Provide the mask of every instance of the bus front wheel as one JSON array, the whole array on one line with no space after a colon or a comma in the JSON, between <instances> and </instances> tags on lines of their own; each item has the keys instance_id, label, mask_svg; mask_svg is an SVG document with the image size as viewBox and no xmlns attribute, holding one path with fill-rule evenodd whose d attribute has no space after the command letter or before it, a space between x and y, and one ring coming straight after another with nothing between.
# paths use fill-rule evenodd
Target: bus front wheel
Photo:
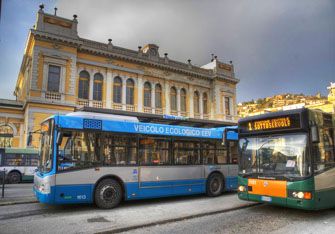
<instances>
[{"instance_id":1,"label":"bus front wheel","mask_svg":"<svg viewBox=\"0 0 335 234\"><path fill-rule=\"evenodd\" d=\"M120 183L113 179L104 179L96 186L94 197L95 195L95 203L99 208L106 209L110 209L115 207L121 202L122 198L122 189Z\"/></svg>"},{"instance_id":2,"label":"bus front wheel","mask_svg":"<svg viewBox=\"0 0 335 234\"><path fill-rule=\"evenodd\" d=\"M223 191L224 187L224 179L222 175L218 173L213 173L208 177L207 182L206 188L207 194L208 196L215 197L221 195Z\"/></svg>"},{"instance_id":3,"label":"bus front wheel","mask_svg":"<svg viewBox=\"0 0 335 234\"><path fill-rule=\"evenodd\" d=\"M15 171L9 173L7 178L9 183L11 184L15 184L20 182L21 180L21 174L19 172Z\"/></svg>"}]
</instances>

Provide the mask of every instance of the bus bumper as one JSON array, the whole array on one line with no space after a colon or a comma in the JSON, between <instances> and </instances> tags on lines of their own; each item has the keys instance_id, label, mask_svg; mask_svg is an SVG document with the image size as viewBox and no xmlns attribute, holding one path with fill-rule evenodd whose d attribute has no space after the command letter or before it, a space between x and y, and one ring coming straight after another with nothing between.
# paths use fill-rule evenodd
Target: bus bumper
<instances>
[{"instance_id":1,"label":"bus bumper","mask_svg":"<svg viewBox=\"0 0 335 234\"><path fill-rule=\"evenodd\" d=\"M259 195L251 194L246 193L248 192L238 192L238 195L239 199L244 200L270 204L275 205L293 208L299 209L310 210L314 210L315 208L313 199L309 200L299 199L287 197L288 198L273 197L272 195L271 197Z\"/></svg>"},{"instance_id":2,"label":"bus bumper","mask_svg":"<svg viewBox=\"0 0 335 234\"><path fill-rule=\"evenodd\" d=\"M35 187L34 185L33 191L35 195L35 196L40 203L52 204L56 204L54 202L54 197L52 192L50 193L43 193L36 188ZM50 189L53 190L53 187Z\"/></svg>"}]
</instances>

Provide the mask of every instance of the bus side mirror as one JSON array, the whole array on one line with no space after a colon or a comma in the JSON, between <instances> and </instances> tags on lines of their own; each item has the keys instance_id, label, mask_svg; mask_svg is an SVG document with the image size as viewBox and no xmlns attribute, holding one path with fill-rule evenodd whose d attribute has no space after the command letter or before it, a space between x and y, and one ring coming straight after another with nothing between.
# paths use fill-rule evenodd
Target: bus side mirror
<instances>
[{"instance_id":1,"label":"bus side mirror","mask_svg":"<svg viewBox=\"0 0 335 234\"><path fill-rule=\"evenodd\" d=\"M312 125L311 128L311 139L312 143L319 143L320 141L319 137L319 133L317 125Z\"/></svg>"}]
</instances>

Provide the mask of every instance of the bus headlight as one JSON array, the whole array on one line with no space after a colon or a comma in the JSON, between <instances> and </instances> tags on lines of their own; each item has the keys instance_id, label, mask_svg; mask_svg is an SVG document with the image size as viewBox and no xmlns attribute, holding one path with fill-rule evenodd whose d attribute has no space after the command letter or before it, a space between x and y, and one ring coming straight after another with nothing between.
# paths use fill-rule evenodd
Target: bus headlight
<instances>
[{"instance_id":1,"label":"bus headlight","mask_svg":"<svg viewBox=\"0 0 335 234\"><path fill-rule=\"evenodd\" d=\"M310 192L296 191L292 191L290 192L289 193L290 197L301 199L309 200L312 199L312 193Z\"/></svg>"},{"instance_id":2,"label":"bus headlight","mask_svg":"<svg viewBox=\"0 0 335 234\"><path fill-rule=\"evenodd\" d=\"M245 186L240 185L238 188L238 192L246 192L247 190Z\"/></svg>"}]
</instances>

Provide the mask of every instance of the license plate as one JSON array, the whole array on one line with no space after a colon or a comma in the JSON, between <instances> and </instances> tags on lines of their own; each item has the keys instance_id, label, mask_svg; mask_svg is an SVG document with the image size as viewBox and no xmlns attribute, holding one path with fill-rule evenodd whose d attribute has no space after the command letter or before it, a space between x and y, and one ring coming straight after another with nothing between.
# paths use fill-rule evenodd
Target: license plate
<instances>
[{"instance_id":1,"label":"license plate","mask_svg":"<svg viewBox=\"0 0 335 234\"><path fill-rule=\"evenodd\" d=\"M271 197L263 196L261 198L262 201L271 202L272 200L272 198Z\"/></svg>"}]
</instances>

